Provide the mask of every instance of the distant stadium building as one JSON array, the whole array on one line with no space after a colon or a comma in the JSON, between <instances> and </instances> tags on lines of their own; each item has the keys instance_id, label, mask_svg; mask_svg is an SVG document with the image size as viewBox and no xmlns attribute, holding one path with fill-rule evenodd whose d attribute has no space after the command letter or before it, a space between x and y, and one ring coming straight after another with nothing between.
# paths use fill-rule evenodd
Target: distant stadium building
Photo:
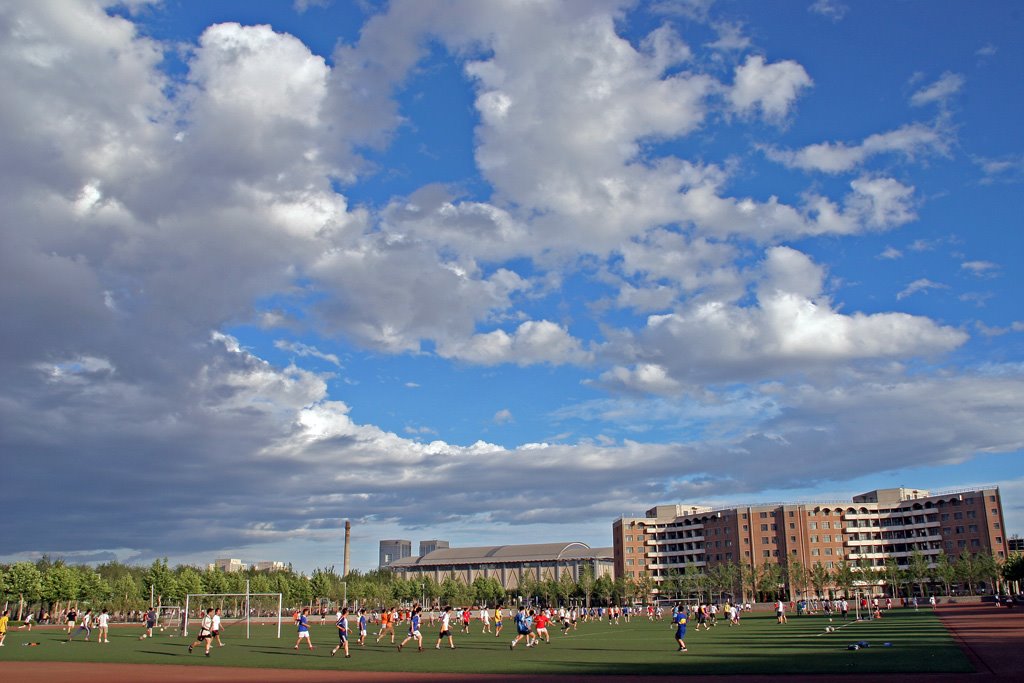
<instances>
[{"instance_id":1,"label":"distant stadium building","mask_svg":"<svg viewBox=\"0 0 1024 683\"><path fill-rule=\"evenodd\" d=\"M384 568L401 559L410 557L412 554L412 541L403 539L388 539L379 541L379 567Z\"/></svg>"},{"instance_id":2,"label":"distant stadium building","mask_svg":"<svg viewBox=\"0 0 1024 683\"><path fill-rule=\"evenodd\" d=\"M387 568L409 579L429 577L439 583L451 576L469 585L478 577L495 577L505 590L516 590L526 575L535 580L559 580L566 572L577 582L586 565L592 567L594 578L614 575L613 548L592 548L581 542L552 543L455 548L439 548L422 556L405 558L391 563Z\"/></svg>"}]
</instances>

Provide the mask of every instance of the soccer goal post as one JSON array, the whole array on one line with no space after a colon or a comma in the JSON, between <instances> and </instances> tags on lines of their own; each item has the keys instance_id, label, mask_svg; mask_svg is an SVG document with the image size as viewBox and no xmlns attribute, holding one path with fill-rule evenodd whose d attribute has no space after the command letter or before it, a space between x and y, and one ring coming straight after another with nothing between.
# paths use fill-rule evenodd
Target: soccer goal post
<instances>
[{"instance_id":1,"label":"soccer goal post","mask_svg":"<svg viewBox=\"0 0 1024 683\"><path fill-rule=\"evenodd\" d=\"M168 628L172 628L172 633L179 627L182 622L182 606L178 605L161 605L156 608L158 617L157 622L157 626L161 632Z\"/></svg>"},{"instance_id":2,"label":"soccer goal post","mask_svg":"<svg viewBox=\"0 0 1024 683\"><path fill-rule=\"evenodd\" d=\"M224 621L230 620L236 623L246 622L246 638L250 639L252 622L255 615L259 623L266 623L269 617L272 623L276 620L277 638L281 638L283 599L283 593L252 593L247 591L243 593L190 593L186 595L182 628L182 636L187 636L191 610L198 609L204 614L208 607L221 607ZM272 614L267 614L268 609L259 609L254 603L255 598L261 598L257 602L272 608ZM225 600L233 599L230 606L225 605Z\"/></svg>"}]
</instances>

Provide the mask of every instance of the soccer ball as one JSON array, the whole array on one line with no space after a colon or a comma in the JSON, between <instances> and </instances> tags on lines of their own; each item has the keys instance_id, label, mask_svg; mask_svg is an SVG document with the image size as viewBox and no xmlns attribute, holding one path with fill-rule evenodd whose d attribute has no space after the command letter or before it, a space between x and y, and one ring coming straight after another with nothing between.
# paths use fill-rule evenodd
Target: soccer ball
<instances>
[{"instance_id":1,"label":"soccer ball","mask_svg":"<svg viewBox=\"0 0 1024 683\"><path fill-rule=\"evenodd\" d=\"M146 637L146 635L144 634L138 637L140 641L145 639Z\"/></svg>"}]
</instances>

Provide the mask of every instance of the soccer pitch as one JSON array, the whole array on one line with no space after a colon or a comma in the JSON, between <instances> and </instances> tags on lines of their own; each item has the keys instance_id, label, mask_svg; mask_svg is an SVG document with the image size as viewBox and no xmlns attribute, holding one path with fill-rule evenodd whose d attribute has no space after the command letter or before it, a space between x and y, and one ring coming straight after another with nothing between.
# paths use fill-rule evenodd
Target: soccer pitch
<instances>
[{"instance_id":1,"label":"soccer pitch","mask_svg":"<svg viewBox=\"0 0 1024 683\"><path fill-rule=\"evenodd\" d=\"M425 649L420 654L411 641L400 654L387 638L374 645L375 626L364 648L350 642L351 659L329 654L338 641L333 624L311 626L314 651L294 649L295 629L287 628L279 641L274 637L276 626L252 626L252 639L244 640L244 626L224 630L225 648L213 647L211 658L204 657L202 647L189 654L186 647L192 638L172 637L166 632L140 642L141 627L113 627L109 646L79 640L65 644L62 630L12 631L0 653L0 661L65 661L363 671L537 674L614 674L669 675L908 673L973 672L973 667L936 617L929 611L899 610L893 610L881 620L845 623L822 616L792 617L782 626L770 614L747 614L740 627L729 627L723 622L708 631L696 632L692 623L686 638L688 653L677 653L670 621L650 622L645 618L617 625L589 622L564 636L554 627L550 643L527 649L521 641L512 652L508 647L514 634L507 624L500 638L480 633L481 623L474 620L471 634L455 633L456 650L436 650L437 628L427 624L423 630ZM871 646L852 651L848 645L867 640ZM406 627L398 626L395 640L404 638ZM826 633L827 625L837 629Z\"/></svg>"}]
</instances>

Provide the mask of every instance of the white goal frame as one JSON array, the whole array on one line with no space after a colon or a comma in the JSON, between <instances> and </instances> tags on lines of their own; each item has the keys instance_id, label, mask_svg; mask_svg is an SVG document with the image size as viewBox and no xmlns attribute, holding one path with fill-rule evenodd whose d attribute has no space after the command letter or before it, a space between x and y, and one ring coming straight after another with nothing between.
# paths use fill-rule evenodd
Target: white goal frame
<instances>
[{"instance_id":1,"label":"white goal frame","mask_svg":"<svg viewBox=\"0 0 1024 683\"><path fill-rule=\"evenodd\" d=\"M251 611L250 606L250 598L257 596L276 596L278 600L277 611L277 638L281 638L283 597L283 593L251 593L247 591L243 593L187 593L185 603L185 618L182 627L182 636L188 636L189 609L192 598L216 598L243 597L245 602L246 639L250 638Z\"/></svg>"},{"instance_id":2,"label":"white goal frame","mask_svg":"<svg viewBox=\"0 0 1024 683\"><path fill-rule=\"evenodd\" d=\"M157 628L167 628L163 624L163 615L165 611L169 612L173 610L179 610L179 618L182 609L183 609L181 605L159 605L155 607L157 614ZM169 624L166 626L170 626L174 626Z\"/></svg>"}]
</instances>

